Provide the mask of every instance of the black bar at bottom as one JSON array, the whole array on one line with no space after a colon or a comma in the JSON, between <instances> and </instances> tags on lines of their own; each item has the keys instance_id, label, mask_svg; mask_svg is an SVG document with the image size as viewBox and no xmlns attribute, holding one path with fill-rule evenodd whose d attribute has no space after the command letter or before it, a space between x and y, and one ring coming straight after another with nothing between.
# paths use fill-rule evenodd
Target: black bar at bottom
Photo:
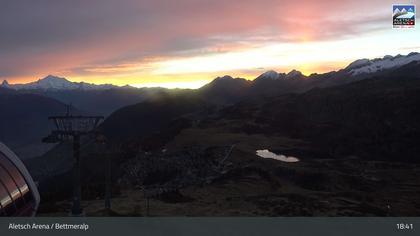
<instances>
[{"instance_id":1,"label":"black bar at bottom","mask_svg":"<svg viewBox=\"0 0 420 236\"><path fill-rule=\"evenodd\" d=\"M308 235L312 236L316 235L329 236L327 235L347 236L378 235L382 236L393 235L420 235L420 217L412 218L351 218L347 217L331 218L308 218L304 217L290 218L263 218L191 218L187 217L177 218L147 218L116 218L112 217L104 218L41 218L0 218L0 235L85 235L98 235L102 236L109 235L172 235L211 236L236 235L241 236L254 235L275 236L286 235L297 236ZM14 229L19 225L31 225L49 226L51 229ZM80 229L71 229L77 224Z\"/></svg>"}]
</instances>

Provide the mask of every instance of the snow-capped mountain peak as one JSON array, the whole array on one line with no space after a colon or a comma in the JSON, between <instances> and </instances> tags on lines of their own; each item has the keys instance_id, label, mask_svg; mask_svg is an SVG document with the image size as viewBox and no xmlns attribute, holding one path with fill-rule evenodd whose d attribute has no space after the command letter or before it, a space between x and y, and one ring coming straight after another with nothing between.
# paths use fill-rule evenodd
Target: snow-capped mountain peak
<instances>
[{"instance_id":1,"label":"snow-capped mountain peak","mask_svg":"<svg viewBox=\"0 0 420 236\"><path fill-rule=\"evenodd\" d=\"M78 87L77 84L74 83L69 81L64 78L58 77L52 75L48 75L48 76L35 82L32 84L34 89L75 89Z\"/></svg>"},{"instance_id":2,"label":"snow-capped mountain peak","mask_svg":"<svg viewBox=\"0 0 420 236\"><path fill-rule=\"evenodd\" d=\"M293 69L293 70L286 74L284 73L279 73L273 70L270 70L262 74L256 78L256 80L265 79L273 80L282 79L292 79L301 78L305 76L299 71Z\"/></svg>"},{"instance_id":3,"label":"snow-capped mountain peak","mask_svg":"<svg viewBox=\"0 0 420 236\"><path fill-rule=\"evenodd\" d=\"M299 71L294 69L293 70L288 73L287 72L286 78L300 78L305 76Z\"/></svg>"},{"instance_id":4,"label":"snow-capped mountain peak","mask_svg":"<svg viewBox=\"0 0 420 236\"><path fill-rule=\"evenodd\" d=\"M40 81L69 81L65 79L65 78L52 75L47 75L45 78L37 80Z\"/></svg>"},{"instance_id":5,"label":"snow-capped mountain peak","mask_svg":"<svg viewBox=\"0 0 420 236\"><path fill-rule=\"evenodd\" d=\"M269 79L277 79L279 77L279 73L273 70L268 70L270 71L267 71L260 75L259 77Z\"/></svg>"},{"instance_id":6,"label":"snow-capped mountain peak","mask_svg":"<svg viewBox=\"0 0 420 236\"><path fill-rule=\"evenodd\" d=\"M77 89L84 90L97 90L108 89L118 87L113 85L109 84L96 85L83 82L72 82L64 78L51 75L49 75L44 78L36 81L24 84L10 84L5 80L1 85L1 87L5 87L14 89L19 90L73 90Z\"/></svg>"},{"instance_id":7,"label":"snow-capped mountain peak","mask_svg":"<svg viewBox=\"0 0 420 236\"><path fill-rule=\"evenodd\" d=\"M1 87L9 88L10 86L7 80L3 80L2 84L0 86Z\"/></svg>"},{"instance_id":8,"label":"snow-capped mountain peak","mask_svg":"<svg viewBox=\"0 0 420 236\"><path fill-rule=\"evenodd\" d=\"M414 61L420 61L420 53L411 53L405 56L399 55L394 57L388 55L382 58L378 58L371 60L367 59L363 59L357 60L349 64L345 69L348 70L351 75L356 75L363 74L372 73L392 68L399 67L405 65Z\"/></svg>"}]
</instances>

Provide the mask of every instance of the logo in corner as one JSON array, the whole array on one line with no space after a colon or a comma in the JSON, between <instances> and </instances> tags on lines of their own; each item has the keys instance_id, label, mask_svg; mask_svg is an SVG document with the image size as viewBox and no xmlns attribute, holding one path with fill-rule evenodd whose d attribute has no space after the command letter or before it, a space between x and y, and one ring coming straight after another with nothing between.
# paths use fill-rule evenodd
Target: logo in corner
<instances>
[{"instance_id":1,"label":"logo in corner","mask_svg":"<svg viewBox=\"0 0 420 236\"><path fill-rule=\"evenodd\" d=\"M405 4L396 4L392 6L393 12L392 16L393 20L393 28L414 28L415 25L416 13L415 5Z\"/></svg>"}]
</instances>

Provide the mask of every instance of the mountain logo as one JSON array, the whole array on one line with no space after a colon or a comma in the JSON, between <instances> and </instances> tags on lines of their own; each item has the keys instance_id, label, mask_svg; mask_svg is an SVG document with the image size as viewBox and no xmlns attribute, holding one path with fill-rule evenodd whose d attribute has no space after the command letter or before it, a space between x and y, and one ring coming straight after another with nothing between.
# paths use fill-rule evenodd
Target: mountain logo
<instances>
[{"instance_id":1,"label":"mountain logo","mask_svg":"<svg viewBox=\"0 0 420 236\"><path fill-rule=\"evenodd\" d=\"M403 4L394 4L392 7L393 28L414 28L415 24L416 16L415 9L415 5Z\"/></svg>"}]
</instances>

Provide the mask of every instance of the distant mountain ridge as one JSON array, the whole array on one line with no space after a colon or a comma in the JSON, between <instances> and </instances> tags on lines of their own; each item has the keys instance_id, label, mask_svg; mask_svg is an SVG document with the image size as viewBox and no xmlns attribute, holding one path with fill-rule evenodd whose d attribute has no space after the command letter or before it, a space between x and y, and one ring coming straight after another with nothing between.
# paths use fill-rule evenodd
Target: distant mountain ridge
<instances>
[{"instance_id":1,"label":"distant mountain ridge","mask_svg":"<svg viewBox=\"0 0 420 236\"><path fill-rule=\"evenodd\" d=\"M19 90L105 90L115 88L121 88L115 85L109 84L102 84L98 85L84 82L72 82L64 78L51 75L49 75L44 78L36 81L24 84L11 84L6 80L2 81L1 87Z\"/></svg>"},{"instance_id":2,"label":"distant mountain ridge","mask_svg":"<svg viewBox=\"0 0 420 236\"><path fill-rule=\"evenodd\" d=\"M78 90L87 91L98 90L123 89L136 89L136 88L128 85L124 86L118 86L110 84L102 84L98 85L84 82L72 82L64 78L52 75L49 75L44 78L36 81L24 84L11 84L5 79L0 86L0 87L18 90L34 90L49 91ZM420 53L416 52L412 52L407 55L399 55L393 56L387 55L382 58L368 59L358 59L351 63L346 67L338 71L346 77L356 77L399 67L415 61L420 61ZM268 70L257 77L254 81L269 80L301 79L307 79L323 77L330 77L333 72L329 72L322 74L317 74L315 73L305 77L302 72L293 69L293 70L287 73L282 73L272 70ZM222 77L217 77L213 82L219 81L221 79L228 79L233 77L227 75ZM238 80L242 78L234 78Z\"/></svg>"},{"instance_id":3,"label":"distant mountain ridge","mask_svg":"<svg viewBox=\"0 0 420 236\"><path fill-rule=\"evenodd\" d=\"M356 60L343 69L322 74L313 74L306 76L294 69L288 73L279 73L273 70L263 73L254 80L249 80L227 76L219 77L206 85L196 90L184 89L146 88L120 87L112 85L94 85L82 82L72 82L62 78L50 75L40 80L26 84L10 84L5 80L0 86L0 121L3 125L0 130L0 134L2 141L15 148L35 143L46 134L48 122L47 116L64 112L66 104L72 104L77 110L87 114L110 116L103 127L116 128L111 133L127 132L125 126L129 124L134 127L131 131L135 134L143 134L145 127L154 132L165 126L172 125L171 120L191 112L201 117L201 112L207 113L204 108L209 107L216 109L252 98L267 98L291 94L300 94L315 89L344 85L366 79L392 76L396 81L400 78L396 71L401 74L400 68L420 68L420 53L411 53L407 55L387 56L381 58ZM157 120L161 116L165 116L168 120L162 119L157 127L140 126L135 123L140 119ZM144 112L153 112L148 117ZM417 73L408 70L407 73ZM120 126L125 128L119 131Z\"/></svg>"},{"instance_id":4,"label":"distant mountain ridge","mask_svg":"<svg viewBox=\"0 0 420 236\"><path fill-rule=\"evenodd\" d=\"M301 72L294 70L288 73L279 73L273 70L265 72L252 81L241 78L234 78L228 75L214 79L213 81L197 90L179 91L183 96L187 96L189 100L193 100L201 105L196 107L202 108L216 106L220 107L237 104L250 99L269 99L280 96L294 96L291 94L302 94L314 90L331 87L344 86L364 80L369 80L372 78L390 77L393 79L398 80L399 76L395 72L401 73L402 68L419 68L420 54L416 53L411 53L406 56L398 55L394 57L390 56L371 60L367 59L357 60L344 69L323 74L313 74L309 76L305 76ZM132 106L130 112L125 108L118 110L111 115L112 119L107 119L104 124L104 128L108 130L110 134L123 134L127 129L115 124L127 124L131 123L135 124L140 116L144 114L144 107L154 107L152 104L143 102L136 105ZM143 135L140 128L136 129L134 128L130 131L140 136ZM158 111L169 119L174 119L176 116L169 116L163 111ZM171 96L167 101L173 102L179 98L175 96ZM198 109L193 112L199 113L204 111L203 110ZM375 66L376 70L371 70L367 69ZM163 129L162 127L155 127L156 130ZM376 67L378 65L382 65L382 67Z\"/></svg>"},{"instance_id":5,"label":"distant mountain ridge","mask_svg":"<svg viewBox=\"0 0 420 236\"><path fill-rule=\"evenodd\" d=\"M5 79L0 85L1 92L12 91L22 94L34 94L52 98L66 104L70 104L90 114L107 115L119 108L140 102L163 89L159 88L136 88L128 85L124 86L117 86L110 84L103 84L99 85L83 82L72 82L64 78L51 75L49 75L44 78L36 81L24 84L11 84Z\"/></svg>"},{"instance_id":6,"label":"distant mountain ridge","mask_svg":"<svg viewBox=\"0 0 420 236\"><path fill-rule=\"evenodd\" d=\"M256 80L263 79L269 79L273 80L282 79L299 79L306 78L306 76L302 74L303 73L299 71L294 69L293 70L287 73L280 73L276 71L272 70L265 72L256 78Z\"/></svg>"},{"instance_id":7,"label":"distant mountain ridge","mask_svg":"<svg viewBox=\"0 0 420 236\"><path fill-rule=\"evenodd\" d=\"M360 59L355 61L350 64L344 69L348 70L351 75L355 75L367 73L372 73L388 69L402 66L414 61L420 61L420 53L413 52L405 56L400 55L394 56L387 55L382 58L378 58L370 60L368 59Z\"/></svg>"}]
</instances>

